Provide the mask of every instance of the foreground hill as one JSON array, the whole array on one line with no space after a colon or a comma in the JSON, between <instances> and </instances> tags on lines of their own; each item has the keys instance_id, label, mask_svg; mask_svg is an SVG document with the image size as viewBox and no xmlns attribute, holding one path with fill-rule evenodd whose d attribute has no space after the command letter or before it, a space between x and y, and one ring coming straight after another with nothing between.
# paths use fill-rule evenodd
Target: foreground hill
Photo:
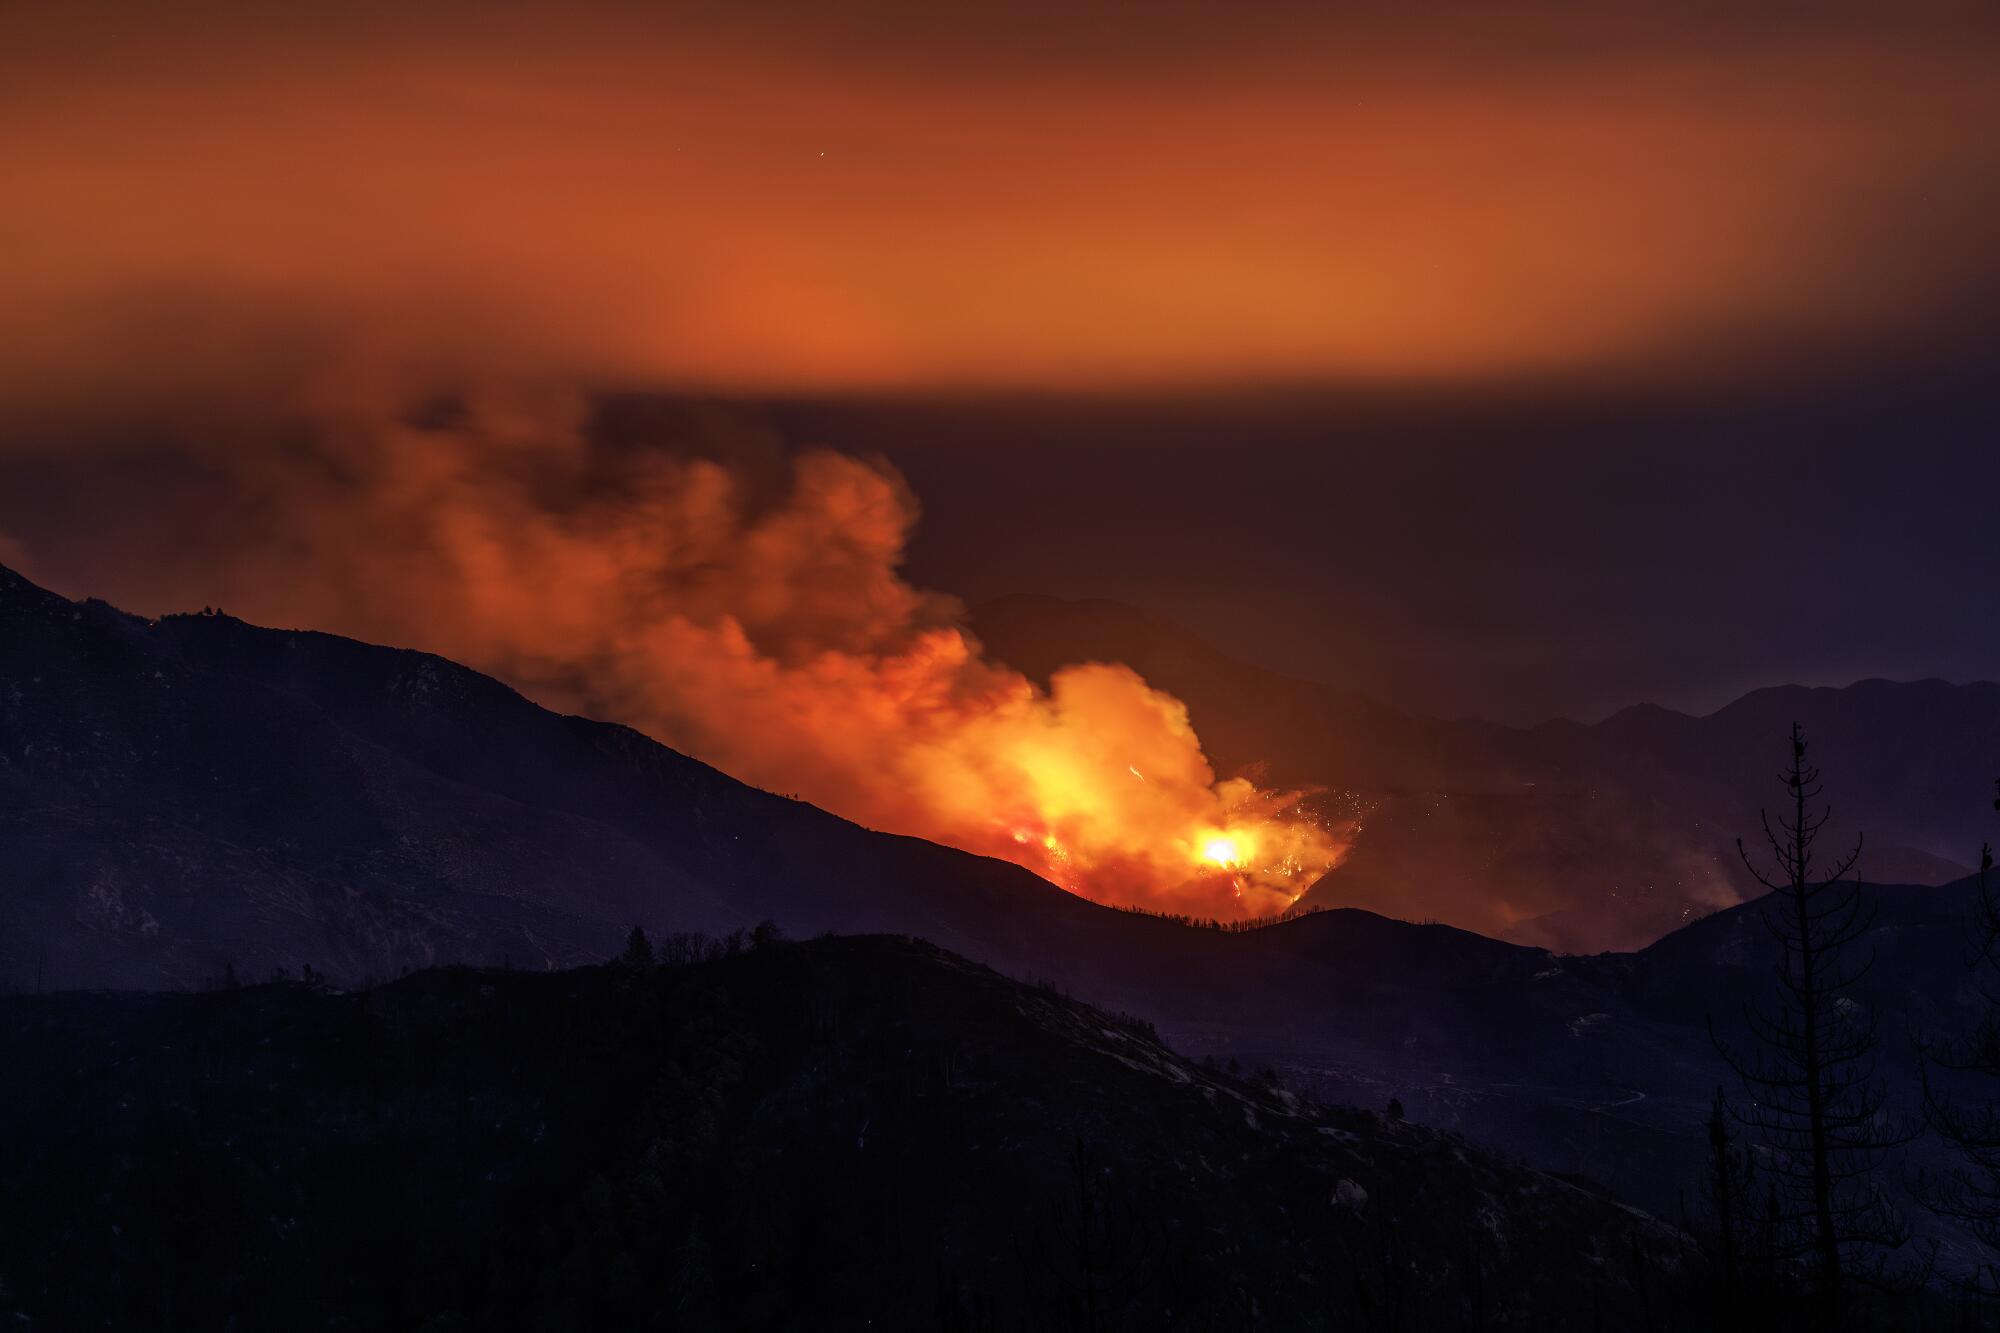
<instances>
[{"instance_id":1,"label":"foreground hill","mask_svg":"<svg viewBox=\"0 0 2000 1333\"><path fill-rule=\"evenodd\" d=\"M888 937L763 946L673 967L624 964L553 974L455 970L420 973L361 995L276 984L188 996L68 995L0 1001L0 1216L0 1306L27 1328L445 1329L449 1328L1350 1329L1697 1327L1704 1309L1672 1233L1595 1192L1485 1155L1448 1136L1366 1112L1326 1108L1179 1058L1138 1024L1010 980L928 946Z\"/></svg>"},{"instance_id":2,"label":"foreground hill","mask_svg":"<svg viewBox=\"0 0 2000 1333\"><path fill-rule=\"evenodd\" d=\"M1183 700L1218 769L1258 771L1275 782L1324 787L1327 815L1356 827L1354 852L1307 896L1308 904L1361 906L1404 917L1439 917L1490 934L1570 952L1639 948L1693 918L1755 890L1737 863L1733 838L1756 830L1759 809L1779 793L1772 776L1792 721L1812 733L1844 829L1867 829L1871 849L1862 869L1879 882L1941 884L1963 876L1989 833L1986 794L2000 762L2000 685L1867 681L1842 689L1779 687L1756 691L1703 718L1650 706L1632 707L1594 726L1558 721L1527 729L1405 715L1331 686L1282 676L1237 660L1166 620L1114 603L1011 596L976 608L972 625L991 653L1040 679L1067 662L1120 660Z\"/></svg>"}]
</instances>

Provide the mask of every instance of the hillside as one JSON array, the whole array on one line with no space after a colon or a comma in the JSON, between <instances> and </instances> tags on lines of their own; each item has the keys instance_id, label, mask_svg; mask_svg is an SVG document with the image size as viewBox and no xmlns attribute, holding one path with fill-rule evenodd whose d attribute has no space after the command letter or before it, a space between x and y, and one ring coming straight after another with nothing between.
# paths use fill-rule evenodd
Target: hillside
<instances>
[{"instance_id":1,"label":"hillside","mask_svg":"<svg viewBox=\"0 0 2000 1333\"><path fill-rule=\"evenodd\" d=\"M1870 850L1862 869L1877 882L1942 884L1965 875L1988 831L1985 794L2000 763L2000 685L1872 681L1841 689L1787 686L1756 690L1706 718L1640 705L1590 726L1558 721L1527 729L1404 715L1345 691L1255 668L1159 617L1114 603L1011 596L975 608L971 623L990 653L1039 678L1076 660L1122 660L1182 700L1220 772L1255 772L1273 782L1323 788L1326 814L1353 829L1355 849L1304 899L1308 904L1361 906L1395 916L1440 918L1486 933L1567 952L1634 949L1755 889L1737 863L1733 839L1756 830L1759 810L1777 790L1771 774L1792 721L1803 722L1813 737L1843 829L1866 829Z\"/></svg>"},{"instance_id":2,"label":"hillside","mask_svg":"<svg viewBox=\"0 0 2000 1333\"><path fill-rule=\"evenodd\" d=\"M0 571L0 984L52 987L194 985L230 966L247 978L308 965L349 983L443 961L562 967L607 956L635 920L650 929L728 931L774 917L796 932L900 930L1009 962L1039 957L1036 931L1108 914L1013 866L855 827L812 807L750 788L625 728L548 713L491 679L439 658L312 633L262 629L216 614L141 620L97 602L73 603Z\"/></svg>"},{"instance_id":3,"label":"hillside","mask_svg":"<svg viewBox=\"0 0 2000 1333\"><path fill-rule=\"evenodd\" d=\"M1318 1106L1174 1055L1144 1026L1007 979L926 945L880 937L773 945L667 966L618 965L545 975L463 969L420 973L364 994L334 994L291 983L184 996L70 995L0 1001L0 1107L0 1304L26 1327L427 1329L782 1328L1097 1329L1587 1328L1674 1319L1694 1297L1672 1234L1596 1192L1481 1154L1450 1136L1371 1113Z\"/></svg>"}]
</instances>

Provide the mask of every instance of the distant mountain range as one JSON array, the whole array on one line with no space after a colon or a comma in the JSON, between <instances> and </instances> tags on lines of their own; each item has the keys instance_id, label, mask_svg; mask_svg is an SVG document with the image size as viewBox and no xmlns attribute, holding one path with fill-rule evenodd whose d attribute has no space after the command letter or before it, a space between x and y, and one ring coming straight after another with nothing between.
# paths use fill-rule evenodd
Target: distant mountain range
<instances>
[{"instance_id":1,"label":"distant mountain range","mask_svg":"<svg viewBox=\"0 0 2000 1333\"><path fill-rule=\"evenodd\" d=\"M1741 869L1733 840L1760 842L1758 811L1783 794L1774 779L1793 720L1806 724L1837 816L1830 835L1867 832L1863 872L1876 882L1940 884L1966 875L1990 829L1992 781L2000 769L2000 685L1865 681L1843 689L1780 687L1758 690L1703 718L1641 704L1592 726L1559 720L1531 728L1410 716L1333 687L1279 675L1242 662L1165 620L1117 603L1013 596L975 608L972 627L992 654L1037 678L1079 661L1122 661L1185 702L1211 759L1222 773L1252 772L1270 783L1325 788L1320 804L1328 820L1358 824L1352 855L1306 895L1307 904L1360 906L1403 918L1438 918L1493 935L1567 952L1634 948L1756 889Z\"/></svg>"},{"instance_id":2,"label":"distant mountain range","mask_svg":"<svg viewBox=\"0 0 2000 1333\"><path fill-rule=\"evenodd\" d=\"M1640 1205L1671 1216L1699 1164L1707 1100L1727 1080L1704 1020L1731 1021L1741 997L1767 980L1769 948L1752 904L1716 912L1638 951L1579 957L1343 907L1246 933L1223 933L1101 907L1065 893L1016 866L857 827L803 804L754 790L625 728L552 714L484 676L429 655L198 614L145 621L96 602L73 603L0 570L0 984L17 992L102 987L200 989L221 979L315 973L347 986L453 960L536 971L609 957L635 921L654 934L743 931L769 917L796 939L828 932L915 935L995 968L1149 1020L1183 1054L1269 1066L1317 1097L1379 1109L1398 1097L1416 1121L1456 1130L1549 1169L1589 1174ZM1618 792L1660 791L1665 828L1699 800L1703 772L1759 801L1789 704L1815 708L1835 794L1880 824L1949 841L1950 818L1924 822L1921 792L1990 812L1989 773L1961 796L1950 773L1979 763L1976 734L1943 742L1993 691L1925 684L1759 694L1707 720L1642 710L1594 727L1505 728L1406 720L1354 705L1369 762L1451 774L1454 736L1485 738L1463 771L1541 783L1552 770L1508 768L1510 745L1611 756L1621 735L1651 758L1615 760ZM1878 962L1863 993L1887 1039L1882 1061L1908 1104L1911 1031L1955 1031L1981 1001L1963 962L1968 886L1876 888ZM1273 764L1305 763L1331 742L1302 711L1297 752L1274 752ZM1757 739L1757 754L1710 758L1698 737L1728 730ZM1399 758L1390 742L1403 726L1432 746ZM1387 782L1359 760L1326 781ZM1220 754L1251 743L1224 725L1211 741ZM1471 787L1401 800L1464 801ZM1585 788L1570 808L1597 811Z\"/></svg>"}]
</instances>

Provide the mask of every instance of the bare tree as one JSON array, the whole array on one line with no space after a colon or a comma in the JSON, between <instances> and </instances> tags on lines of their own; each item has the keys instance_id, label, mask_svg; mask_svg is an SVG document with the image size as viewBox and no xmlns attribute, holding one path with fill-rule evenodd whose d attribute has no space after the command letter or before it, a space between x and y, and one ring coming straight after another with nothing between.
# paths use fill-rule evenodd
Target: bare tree
<instances>
[{"instance_id":1,"label":"bare tree","mask_svg":"<svg viewBox=\"0 0 2000 1333\"><path fill-rule=\"evenodd\" d=\"M1823 791L1801 725L1792 725L1790 770L1781 773L1791 813L1761 817L1775 865L1761 870L1738 839L1743 863L1769 892L1761 921L1779 947L1773 997L1743 1010L1750 1045L1735 1048L1710 1029L1718 1048L1744 1083L1749 1103L1735 1114L1764 1149L1771 1182L1777 1189L1781 1244L1792 1256L1809 1259L1815 1290L1827 1320L1840 1318L1853 1270L1906 1240L1908 1234L1873 1179L1884 1153L1910 1137L1885 1116L1882 1088L1874 1077L1875 1019L1851 994L1874 960L1852 962L1845 954L1872 929L1873 913L1855 880L1845 878L1858 864L1861 842L1828 866L1820 863L1814 847L1831 811L1814 805Z\"/></svg>"},{"instance_id":2,"label":"bare tree","mask_svg":"<svg viewBox=\"0 0 2000 1333\"><path fill-rule=\"evenodd\" d=\"M1706 1128L1710 1154L1703 1195L1712 1223L1712 1257L1718 1288L1717 1327L1733 1326L1742 1307L1743 1224L1748 1186L1755 1163L1734 1145L1723 1090L1718 1086Z\"/></svg>"},{"instance_id":3,"label":"bare tree","mask_svg":"<svg viewBox=\"0 0 2000 1333\"><path fill-rule=\"evenodd\" d=\"M2000 1114L1991 1095L1967 1101L1948 1092L1933 1075L1931 1065L1971 1078L2000 1079L2000 926L2000 899L1992 880L1993 848L1988 843L1982 846L1970 927L1974 945L1967 963L1980 976L1985 1008L1971 1030L1953 1042L1924 1044L1923 1084L1926 1120L1957 1153L1959 1161L1941 1182L1928 1182L1922 1196L1933 1210L1962 1221L1989 1253L1968 1280L1986 1296L2000 1296Z\"/></svg>"},{"instance_id":4,"label":"bare tree","mask_svg":"<svg viewBox=\"0 0 2000 1333\"><path fill-rule=\"evenodd\" d=\"M1731 1131L1736 1118L1721 1087L1717 1087L1704 1128L1710 1152L1699 1192L1700 1214L1683 1220L1683 1231L1694 1243L1696 1257L1707 1274L1711 1325L1719 1333L1768 1326L1775 1291L1774 1252L1774 1211L1766 1182L1758 1173L1755 1156L1738 1145L1739 1135Z\"/></svg>"}]
</instances>

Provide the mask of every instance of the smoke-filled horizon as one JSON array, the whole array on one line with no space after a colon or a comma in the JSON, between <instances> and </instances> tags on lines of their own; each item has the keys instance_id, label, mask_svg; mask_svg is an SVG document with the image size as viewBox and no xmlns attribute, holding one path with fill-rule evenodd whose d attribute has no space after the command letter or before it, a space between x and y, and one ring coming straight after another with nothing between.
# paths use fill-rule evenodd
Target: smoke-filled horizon
<instances>
[{"instance_id":1,"label":"smoke-filled horizon","mask_svg":"<svg viewBox=\"0 0 2000 1333\"><path fill-rule=\"evenodd\" d=\"M1255 663L1356 690L1406 711L1529 723L1652 702L1703 712L1762 684L1992 674L2000 629L1964 605L1995 568L1984 515L2000 476L1993 366L1999 28L1991 6L1473 5L1237 5L1169 0L1148 11L1025 0L975 6L813 3L329 6L88 0L0 12L0 155L0 552L75 591L131 596L180 567L226 582L237 532L202 507L289 449L276 409L331 384L321 423L372 397L384 421L408 415L408 384L555 383L667 404L732 401L794 445L890 459L925 499L906 582L979 600L1011 592L1111 598L1155 609ZM762 496L790 475L772 443L730 446L729 469Z\"/></svg>"},{"instance_id":2,"label":"smoke-filled horizon","mask_svg":"<svg viewBox=\"0 0 2000 1333\"><path fill-rule=\"evenodd\" d=\"M1729 6L1397 6L1242 6L1175 0L1147 14L1028 0L947 9L895 0L832 8L775 0L738 5L249 5L209 0L164 11L123 0L85 0L0 14L0 133L11 184L0 207L0 410L57 419L80 401L136 407L293 372L354 345L437 367L514 363L624 383L750 393L1147 388L1301 382L1438 385L1543 376L1704 382L1892 357L1907 362L1980 320L1995 288L1989 231L2000 173L1991 7L1820 5L1776 16Z\"/></svg>"}]
</instances>

